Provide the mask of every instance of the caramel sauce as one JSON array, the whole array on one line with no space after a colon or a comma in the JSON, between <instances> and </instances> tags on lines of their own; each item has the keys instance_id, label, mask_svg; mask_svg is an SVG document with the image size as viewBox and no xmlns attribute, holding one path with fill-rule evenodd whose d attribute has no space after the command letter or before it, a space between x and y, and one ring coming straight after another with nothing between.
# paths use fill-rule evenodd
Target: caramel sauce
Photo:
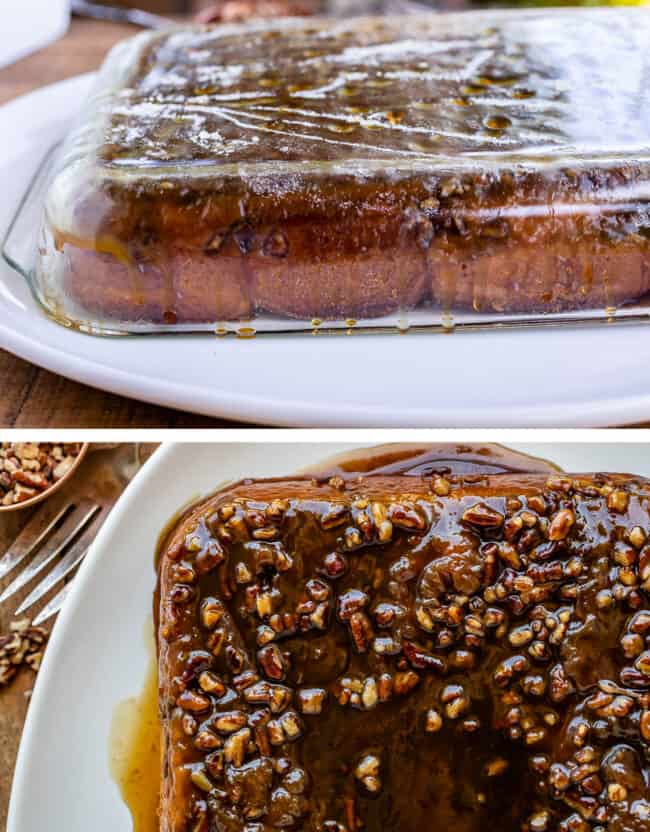
<instances>
[{"instance_id":1,"label":"caramel sauce","mask_svg":"<svg viewBox=\"0 0 650 832\"><path fill-rule=\"evenodd\" d=\"M155 642L153 628L157 631L158 586L154 595L154 620L148 624L145 636L150 652L149 664L141 693L118 704L114 710L110 734L110 771L132 816L134 832L159 832L158 812L161 762L160 729L158 714L158 681ZM556 472L562 470L554 463L495 444L423 444L393 443L344 452L302 470L299 474L326 477L341 473L423 476L452 473L469 476L519 472ZM156 548L155 568L168 542L169 535L197 498L193 498L187 505L173 515L160 533Z\"/></svg>"},{"instance_id":2,"label":"caramel sauce","mask_svg":"<svg viewBox=\"0 0 650 832\"><path fill-rule=\"evenodd\" d=\"M145 302L145 295L138 267L127 246L112 234L97 233L92 239L75 235L53 228L52 232L55 249L62 253L66 245L78 249L99 254L108 255L127 269L131 283L131 301L135 308L142 307ZM173 285L169 271L163 264L163 270L165 285L166 310L170 310L173 305ZM165 323L176 323L176 319L171 320L165 312ZM78 328L91 332L91 328L87 326ZM59 320L58 314L54 319Z\"/></svg>"},{"instance_id":3,"label":"caramel sauce","mask_svg":"<svg viewBox=\"0 0 650 832\"><path fill-rule=\"evenodd\" d=\"M241 339L247 339L254 338L256 334L256 330L252 327L240 327L237 331L236 336Z\"/></svg>"},{"instance_id":4,"label":"caramel sauce","mask_svg":"<svg viewBox=\"0 0 650 832\"><path fill-rule=\"evenodd\" d=\"M123 800L131 813L134 832L159 832L158 811L161 761L160 730L158 715L158 681L156 655L151 621L147 627L147 645L150 649L149 664L141 693L119 703L114 709L110 732L109 755L111 775L118 786Z\"/></svg>"},{"instance_id":5,"label":"caramel sauce","mask_svg":"<svg viewBox=\"0 0 650 832\"><path fill-rule=\"evenodd\" d=\"M444 475L490 475L502 473L557 473L563 469L549 461L493 443L483 445L474 443L466 444L441 443L436 444L392 443L342 453L299 472L325 478L342 473L348 474L352 473L419 476Z\"/></svg>"},{"instance_id":6,"label":"caramel sauce","mask_svg":"<svg viewBox=\"0 0 650 832\"><path fill-rule=\"evenodd\" d=\"M52 231L54 241L54 245L57 251L63 251L65 245L69 245L73 247L81 249L109 255L119 262L128 267L132 264L132 259L126 247L116 238L107 234L99 234L92 239L88 239L61 231L55 228Z\"/></svg>"},{"instance_id":7,"label":"caramel sauce","mask_svg":"<svg viewBox=\"0 0 650 832\"><path fill-rule=\"evenodd\" d=\"M503 130L508 128L512 123L510 119L502 115L493 115L486 118L484 121L484 126L491 130Z\"/></svg>"},{"instance_id":8,"label":"caramel sauce","mask_svg":"<svg viewBox=\"0 0 650 832\"><path fill-rule=\"evenodd\" d=\"M313 832L326 830L418 832L432 825L464 832L482 832L492 824L507 832L590 832L583 815L602 817L610 831L648 832L648 774L638 727L649 719L634 702L648 686L647 656L631 665L644 640L634 639L622 661L620 651L633 629L647 629L647 614L638 588L623 595L614 570L622 552L645 546L650 489L647 482L621 475L548 476L549 465L492 445L396 445L352 451L320 465L341 475L304 474L299 480L245 480L198 503L173 534L161 571L165 603L160 630L164 728L167 739L164 814L172 828L252 829L249 818L262 818L259 828L290 828ZM270 564L268 545L250 541L252 529L268 528L279 514L283 527ZM260 646L260 622L277 614L282 646ZM250 743L251 729L231 738L238 724L260 729L259 703L273 705L283 718L262 712L264 730ZM224 569L215 544L226 528L242 529L241 538L230 539ZM404 533L379 535L383 510L398 522L408 517ZM185 573L197 586L190 597L174 583ZM487 472L533 468L539 472L490 478ZM593 762L594 780L576 782L585 762ZM450 478L427 475L461 466L465 471ZM406 473L419 469L420 476L384 479L387 471ZM558 796L555 784L566 769L566 789ZM304 721L287 708L289 701L306 714ZM331 607L306 606L305 595ZM175 678L191 679L177 695ZM359 468L385 475L358 478ZM275 689L261 677L287 683ZM213 740L215 730L232 739ZM230 710L239 701L245 713ZM368 506L376 526L368 526Z\"/></svg>"}]
</instances>

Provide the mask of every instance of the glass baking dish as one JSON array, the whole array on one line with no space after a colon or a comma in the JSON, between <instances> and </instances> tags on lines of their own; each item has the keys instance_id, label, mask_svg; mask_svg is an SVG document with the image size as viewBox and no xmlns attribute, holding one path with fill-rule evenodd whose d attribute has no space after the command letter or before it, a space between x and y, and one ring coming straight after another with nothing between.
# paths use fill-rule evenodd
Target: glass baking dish
<instances>
[{"instance_id":1,"label":"glass baking dish","mask_svg":"<svg viewBox=\"0 0 650 832\"><path fill-rule=\"evenodd\" d=\"M107 58L77 125L41 172L10 229L4 255L28 274L34 293L47 312L61 323L95 333L213 331L220 333L367 328L386 331L647 318L650 294L649 150L650 146L650 13L642 9L592 9L497 11L333 19L289 19L212 27L192 26L139 35L118 45Z\"/></svg>"}]
</instances>

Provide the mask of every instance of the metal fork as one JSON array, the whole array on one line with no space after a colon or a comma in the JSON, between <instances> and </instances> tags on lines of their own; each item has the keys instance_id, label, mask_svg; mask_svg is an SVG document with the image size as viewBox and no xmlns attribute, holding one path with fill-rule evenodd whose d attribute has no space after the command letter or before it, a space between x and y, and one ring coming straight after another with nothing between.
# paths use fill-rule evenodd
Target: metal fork
<instances>
[{"instance_id":1,"label":"metal fork","mask_svg":"<svg viewBox=\"0 0 650 832\"><path fill-rule=\"evenodd\" d=\"M81 0L72 0L71 9L75 15L116 23L128 23L145 28L158 29L166 28L174 25L175 21L169 18L138 9L118 7Z\"/></svg>"},{"instance_id":2,"label":"metal fork","mask_svg":"<svg viewBox=\"0 0 650 832\"><path fill-rule=\"evenodd\" d=\"M109 507L87 499L61 501L53 498L51 502L45 502L35 513L18 535L9 549L0 559L0 580L13 571L21 567L11 582L0 595L0 604L5 602L38 576L43 576L17 608L15 615L23 614L73 571L86 554L87 549L107 515ZM57 613L61 608L72 584L68 582L47 603L33 621L34 626L41 624ZM46 571L53 564L53 569Z\"/></svg>"},{"instance_id":3,"label":"metal fork","mask_svg":"<svg viewBox=\"0 0 650 832\"><path fill-rule=\"evenodd\" d=\"M60 611L72 585L71 575L86 554L99 529L128 484L146 461L155 451L156 445L137 443L92 443L83 466L83 472L76 474L76 494L67 487L54 494L37 509L6 552L0 558L0 585L7 576L12 580L0 594L0 606L18 593L27 595L20 603L13 615L22 615L39 602L46 598L45 606L35 617L32 626L40 625ZM46 596L58 587L59 591L47 600Z\"/></svg>"}]
</instances>

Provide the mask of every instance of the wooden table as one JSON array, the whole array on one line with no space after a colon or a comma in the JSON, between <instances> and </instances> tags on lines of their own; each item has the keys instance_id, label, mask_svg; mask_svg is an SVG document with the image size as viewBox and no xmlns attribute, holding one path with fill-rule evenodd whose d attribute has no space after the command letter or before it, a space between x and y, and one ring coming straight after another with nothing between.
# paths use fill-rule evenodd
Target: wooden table
<instances>
[{"instance_id":1,"label":"wooden table","mask_svg":"<svg viewBox=\"0 0 650 832\"><path fill-rule=\"evenodd\" d=\"M37 367L0 349L0 427L83 427L87 428L136 427L211 427L240 425L139 402L82 385ZM42 86L97 68L110 47L119 40L138 31L132 27L74 19L67 35L49 47L0 71L0 105L16 97Z\"/></svg>"},{"instance_id":2,"label":"wooden table","mask_svg":"<svg viewBox=\"0 0 650 832\"><path fill-rule=\"evenodd\" d=\"M7 811L16 755L29 702L28 695L34 684L34 673L24 667L8 686L0 688L0 831L6 828ZM65 488L69 495L78 497L89 496L109 505L115 501L127 483L118 473L124 463L132 462L136 447L128 442L112 449L95 450L90 453ZM28 520L39 507L0 515L0 556L4 552ZM0 607L0 633L8 632L14 611L20 602L37 583L37 578ZM149 442L139 445L139 458L142 463L155 451L157 445ZM0 580L0 588L4 588L15 575L11 573L4 579ZM56 593L58 587L44 597L48 599ZM45 623L46 629L50 630L52 622Z\"/></svg>"}]
</instances>

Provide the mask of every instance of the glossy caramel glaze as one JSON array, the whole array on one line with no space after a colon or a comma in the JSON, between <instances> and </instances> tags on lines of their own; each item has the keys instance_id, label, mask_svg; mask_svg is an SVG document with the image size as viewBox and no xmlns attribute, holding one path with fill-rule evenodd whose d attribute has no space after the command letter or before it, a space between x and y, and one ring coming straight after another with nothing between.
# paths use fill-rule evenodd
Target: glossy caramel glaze
<instances>
[{"instance_id":1,"label":"glossy caramel glaze","mask_svg":"<svg viewBox=\"0 0 650 832\"><path fill-rule=\"evenodd\" d=\"M561 469L555 464L497 444L439 444L393 443L344 452L301 471L302 475L316 476L321 479L344 473L348 475L376 473L418 476L455 474L465 482L469 478L475 483L480 482L480 477L488 474L520 472L556 473ZM113 774L134 820L134 832L146 832L158 828L159 821L157 809L160 793L160 779L152 764L152 727L158 724L158 695L157 674L154 669L148 676L143 691L137 699L121 703L114 715L111 752ZM156 553L156 568L166 549L166 542L191 508L187 508L174 515L161 533ZM155 630L158 634L160 595L158 586L154 601Z\"/></svg>"},{"instance_id":2,"label":"glossy caramel glaze","mask_svg":"<svg viewBox=\"0 0 650 832\"><path fill-rule=\"evenodd\" d=\"M159 666L164 745L162 825L163 831L266 832L280 827L315 832L402 832L437 826L479 831L491 823L505 830L584 832L597 828L646 832L650 829L650 773L647 760L650 737L650 614L646 611L650 574L649 483L628 475L492 474L472 483L454 476L354 475L243 482L195 506L169 538L161 566Z\"/></svg>"},{"instance_id":3,"label":"glossy caramel glaze","mask_svg":"<svg viewBox=\"0 0 650 832\"><path fill-rule=\"evenodd\" d=\"M499 473L556 473L561 470L555 463L493 443L480 444L474 443L442 443L438 444L394 443L345 452L299 472L320 478L327 478L339 474L371 474L420 476L445 475L452 474L466 482L479 483L481 477Z\"/></svg>"},{"instance_id":4,"label":"glossy caramel glaze","mask_svg":"<svg viewBox=\"0 0 650 832\"><path fill-rule=\"evenodd\" d=\"M550 15L546 12L430 15L324 20L284 19L237 26L186 27L143 38L140 53L113 105L103 136L101 160L120 170L188 166L200 177L202 165L261 165L270 161L308 163L345 162L363 173L363 163L374 159L394 162L431 158L433 164L482 154L490 163L502 158L520 162L613 152L624 147L630 155L648 154L648 134L626 105L643 93L644 50L650 30L646 15L611 11L574 11ZM625 66L614 65L623 55L633 58ZM611 96L598 96L604 86Z\"/></svg>"}]
</instances>

